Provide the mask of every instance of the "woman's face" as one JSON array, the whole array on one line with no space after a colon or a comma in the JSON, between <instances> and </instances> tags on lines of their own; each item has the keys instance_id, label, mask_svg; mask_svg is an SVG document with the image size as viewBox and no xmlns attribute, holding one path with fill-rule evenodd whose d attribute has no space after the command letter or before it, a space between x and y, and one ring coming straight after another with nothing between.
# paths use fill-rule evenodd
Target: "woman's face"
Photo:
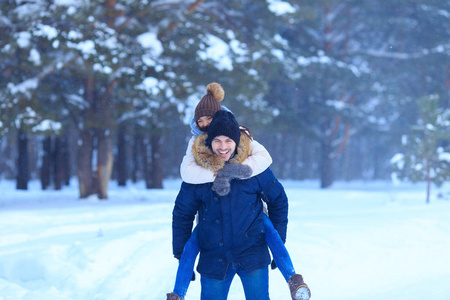
<instances>
[{"instance_id":1,"label":"woman's face","mask_svg":"<svg viewBox=\"0 0 450 300\"><path fill-rule=\"evenodd\" d=\"M197 122L198 127L203 131L205 131L211 122L213 118L212 116L203 116L199 118Z\"/></svg>"}]
</instances>

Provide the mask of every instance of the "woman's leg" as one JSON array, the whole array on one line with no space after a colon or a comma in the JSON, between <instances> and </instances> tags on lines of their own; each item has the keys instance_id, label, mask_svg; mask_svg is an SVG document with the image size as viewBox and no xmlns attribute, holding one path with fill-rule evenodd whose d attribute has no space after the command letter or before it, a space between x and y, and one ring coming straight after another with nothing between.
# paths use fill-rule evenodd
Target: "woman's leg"
<instances>
[{"instance_id":1,"label":"woman's leg","mask_svg":"<svg viewBox=\"0 0 450 300\"><path fill-rule=\"evenodd\" d=\"M291 278L294 273L295 275L295 270L289 254L281 238L272 223L268 216L264 214L264 225L266 233L266 241L268 245L276 264L286 281L287 283Z\"/></svg>"},{"instance_id":2,"label":"woman's leg","mask_svg":"<svg viewBox=\"0 0 450 300\"><path fill-rule=\"evenodd\" d=\"M173 293L179 296L184 299L191 280L194 268L195 261L198 254L200 250L197 231L197 226L191 234L190 238L186 243L181 257L179 263L177 271L176 280L174 288Z\"/></svg>"},{"instance_id":3,"label":"woman's leg","mask_svg":"<svg viewBox=\"0 0 450 300\"><path fill-rule=\"evenodd\" d=\"M272 255L279 269L289 286L290 291L292 299L297 300L307 300L311 297L311 293L308 286L304 283L303 278L300 274L296 274L289 254L277 231L274 228L272 223L267 215L264 215L264 224L266 232L266 241L272 253Z\"/></svg>"}]
</instances>

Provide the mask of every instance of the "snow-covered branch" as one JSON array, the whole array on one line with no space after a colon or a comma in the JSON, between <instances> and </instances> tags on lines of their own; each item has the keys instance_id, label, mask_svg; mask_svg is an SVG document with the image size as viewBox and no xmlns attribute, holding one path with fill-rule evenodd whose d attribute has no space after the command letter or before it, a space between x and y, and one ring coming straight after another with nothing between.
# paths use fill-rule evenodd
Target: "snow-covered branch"
<instances>
[{"instance_id":1,"label":"snow-covered branch","mask_svg":"<svg viewBox=\"0 0 450 300\"><path fill-rule=\"evenodd\" d=\"M450 55L450 42L449 44L439 45L433 48L429 49L424 49L421 51L408 53L404 52L390 52L382 50L370 50L359 51L359 53L365 54L371 56L381 58L387 58L403 60L415 59L424 57L428 55L439 53L447 55Z\"/></svg>"}]
</instances>

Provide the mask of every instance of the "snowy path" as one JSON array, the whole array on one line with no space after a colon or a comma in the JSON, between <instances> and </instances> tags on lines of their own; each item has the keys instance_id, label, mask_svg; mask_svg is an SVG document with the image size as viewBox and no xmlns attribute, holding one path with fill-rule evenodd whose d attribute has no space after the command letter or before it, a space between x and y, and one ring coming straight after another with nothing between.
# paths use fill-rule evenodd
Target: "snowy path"
<instances>
[{"instance_id":1,"label":"snowy path","mask_svg":"<svg viewBox=\"0 0 450 300\"><path fill-rule=\"evenodd\" d=\"M172 290L177 264L171 253L171 213L179 182L173 182L166 190L150 191L137 187L125 189L113 188L108 201L78 201L75 189L42 192L36 187L32 193L17 192L0 182L2 193L0 201L0 300L28 299L32 300L87 299L91 300L110 299L150 300L165 299L165 293ZM450 300L450 254L450 201L434 199L430 205L424 205L424 193L420 187L400 188L381 186L338 187L324 191L301 183L285 182L290 201L290 209L287 246L298 272L303 274L313 293L312 300L391 300L427 299ZM279 271L270 271L270 293L273 300L289 299L288 289ZM198 273L188 292L187 300L199 299L200 287ZM229 299L243 299L243 290L237 278L233 283Z\"/></svg>"}]
</instances>

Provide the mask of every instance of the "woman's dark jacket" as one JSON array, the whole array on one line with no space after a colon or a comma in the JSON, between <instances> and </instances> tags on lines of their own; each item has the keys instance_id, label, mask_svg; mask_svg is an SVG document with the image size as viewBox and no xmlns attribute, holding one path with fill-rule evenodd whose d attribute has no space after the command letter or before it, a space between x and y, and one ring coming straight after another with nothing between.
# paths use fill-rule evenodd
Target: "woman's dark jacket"
<instances>
[{"instance_id":1,"label":"woman's dark jacket","mask_svg":"<svg viewBox=\"0 0 450 300\"><path fill-rule=\"evenodd\" d=\"M263 173L245 180L232 179L230 193L220 198L212 189L212 183L198 184L190 184L183 182L175 203L173 214L173 251L175 257L180 258L186 242L189 238L191 233L195 216L198 211L198 234L200 250L200 256L197 271L204 276L217 279L224 279L229 263L238 263L247 273L266 266L270 263L270 257L265 239L265 231L263 223L263 208L262 197L266 201L270 219L284 242L286 238L288 204L287 197L282 186L274 176L269 168ZM238 151L238 154L242 143L242 135Z\"/></svg>"}]
</instances>

